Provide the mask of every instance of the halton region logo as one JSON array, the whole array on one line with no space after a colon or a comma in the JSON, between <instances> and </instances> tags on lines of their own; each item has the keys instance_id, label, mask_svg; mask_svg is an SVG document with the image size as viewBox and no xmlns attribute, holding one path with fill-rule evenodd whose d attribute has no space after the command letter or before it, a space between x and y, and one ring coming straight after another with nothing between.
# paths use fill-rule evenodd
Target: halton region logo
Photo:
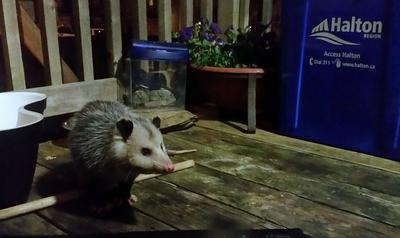
<instances>
[{"instance_id":1,"label":"halton region logo","mask_svg":"<svg viewBox=\"0 0 400 238\"><path fill-rule=\"evenodd\" d=\"M363 34L364 38L380 39L383 31L383 21L364 21L360 18L354 16L349 20L344 20L340 17L334 17L330 19L324 19L323 21L313 28L310 36L317 39L331 44L340 46L344 45L353 46L360 45L359 43L353 42L341 38L334 33L356 33Z\"/></svg>"}]
</instances>

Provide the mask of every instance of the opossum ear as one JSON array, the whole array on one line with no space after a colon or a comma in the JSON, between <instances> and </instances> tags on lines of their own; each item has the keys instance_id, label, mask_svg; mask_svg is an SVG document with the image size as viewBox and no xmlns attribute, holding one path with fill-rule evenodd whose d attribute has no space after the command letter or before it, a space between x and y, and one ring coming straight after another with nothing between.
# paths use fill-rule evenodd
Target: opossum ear
<instances>
[{"instance_id":1,"label":"opossum ear","mask_svg":"<svg viewBox=\"0 0 400 238\"><path fill-rule=\"evenodd\" d=\"M116 124L116 126L120 134L125 141L128 139L131 134L133 130L133 125L132 121L125 119L120 119Z\"/></svg>"},{"instance_id":2,"label":"opossum ear","mask_svg":"<svg viewBox=\"0 0 400 238\"><path fill-rule=\"evenodd\" d=\"M160 128L161 123L161 119L157 116L158 117L155 117L152 119L152 123L157 127L155 128Z\"/></svg>"}]
</instances>

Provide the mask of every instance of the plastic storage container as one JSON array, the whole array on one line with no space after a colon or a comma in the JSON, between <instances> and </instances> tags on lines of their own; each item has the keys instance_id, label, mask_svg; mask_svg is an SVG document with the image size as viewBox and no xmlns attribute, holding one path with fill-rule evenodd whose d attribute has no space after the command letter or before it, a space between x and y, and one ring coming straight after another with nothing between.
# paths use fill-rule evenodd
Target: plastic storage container
<instances>
[{"instance_id":1,"label":"plastic storage container","mask_svg":"<svg viewBox=\"0 0 400 238\"><path fill-rule=\"evenodd\" d=\"M135 109L179 109L185 108L186 84L187 63L189 56L188 50L185 45L172 43L164 43L144 41L134 41L130 51L130 57L127 61L128 75L126 85L127 91L125 97L126 104Z\"/></svg>"},{"instance_id":2,"label":"plastic storage container","mask_svg":"<svg viewBox=\"0 0 400 238\"><path fill-rule=\"evenodd\" d=\"M283 0L282 13L282 66L279 129L281 133L291 136L384 157L400 161L399 138L400 122L400 1L396 0Z\"/></svg>"}]
</instances>

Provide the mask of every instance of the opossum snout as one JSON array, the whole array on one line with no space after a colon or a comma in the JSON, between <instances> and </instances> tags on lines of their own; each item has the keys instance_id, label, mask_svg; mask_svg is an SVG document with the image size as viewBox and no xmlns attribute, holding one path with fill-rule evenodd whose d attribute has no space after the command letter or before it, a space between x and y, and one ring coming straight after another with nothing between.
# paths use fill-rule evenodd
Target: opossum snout
<instances>
[{"instance_id":1,"label":"opossum snout","mask_svg":"<svg viewBox=\"0 0 400 238\"><path fill-rule=\"evenodd\" d=\"M166 166L165 167L165 172L173 172L175 169L175 165L174 164L170 164Z\"/></svg>"},{"instance_id":2,"label":"opossum snout","mask_svg":"<svg viewBox=\"0 0 400 238\"><path fill-rule=\"evenodd\" d=\"M156 164L156 170L158 170L163 173L169 173L174 171L175 169L175 165L171 162L166 164L160 165L162 164Z\"/></svg>"},{"instance_id":3,"label":"opossum snout","mask_svg":"<svg viewBox=\"0 0 400 238\"><path fill-rule=\"evenodd\" d=\"M155 172L164 173L173 172L175 168L174 164L172 162L168 156L168 155L160 151L161 152L156 152L149 158L147 158L146 157L147 161L152 161L153 166L153 170L155 170Z\"/></svg>"}]
</instances>

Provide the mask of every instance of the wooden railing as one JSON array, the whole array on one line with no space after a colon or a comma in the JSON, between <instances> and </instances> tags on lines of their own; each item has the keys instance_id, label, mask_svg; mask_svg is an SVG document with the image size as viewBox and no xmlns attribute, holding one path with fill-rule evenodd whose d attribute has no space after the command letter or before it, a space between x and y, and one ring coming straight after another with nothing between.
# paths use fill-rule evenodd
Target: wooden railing
<instances>
[{"instance_id":1,"label":"wooden railing","mask_svg":"<svg viewBox=\"0 0 400 238\"><path fill-rule=\"evenodd\" d=\"M105 0L105 20L109 79L94 80L89 4L89 0L73 0L73 14L76 31L78 58L78 67L76 75L60 56L56 17L56 11L55 0L36 0L38 12L39 25L38 27L19 1L13 0L0 0L0 22L6 83L6 90L26 90L46 93L48 97L48 105L45 114L49 116L72 112L79 110L83 104L90 100L101 99L118 100L119 90L115 75L122 53L120 0ZM245 27L249 21L249 12L250 0L218 0L218 12L217 20L223 29L232 24L235 27ZM22 55L21 45L25 46L44 67L47 87L26 89L26 85ZM148 6L146 0L134 0L133 5L133 38L144 40L148 39L146 7ZM160 41L171 41L172 23L171 10L171 0L158 0L158 37ZM193 0L179 0L179 26L188 26L193 24ZM201 15L213 19L213 0L201 0L200 5ZM262 0L262 18L264 22L269 22L272 15L272 0Z\"/></svg>"}]
</instances>

